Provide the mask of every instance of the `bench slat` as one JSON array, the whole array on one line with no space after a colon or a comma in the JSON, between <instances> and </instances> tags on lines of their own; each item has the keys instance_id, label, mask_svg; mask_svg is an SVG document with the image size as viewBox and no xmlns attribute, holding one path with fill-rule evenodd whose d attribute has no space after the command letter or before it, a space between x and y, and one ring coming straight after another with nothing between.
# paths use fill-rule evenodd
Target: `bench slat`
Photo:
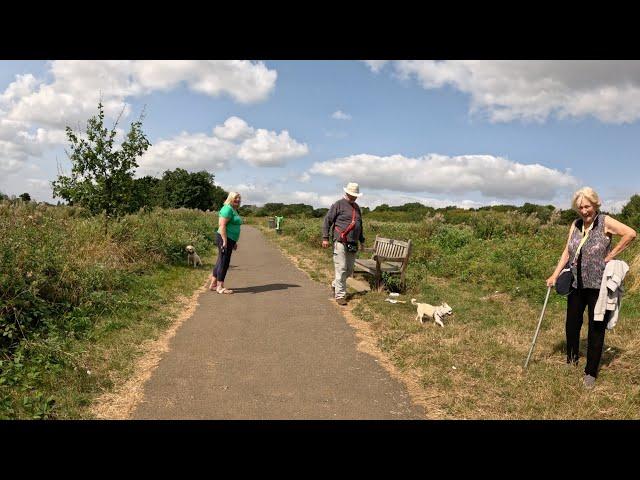
<instances>
[{"instance_id":1,"label":"bench slat","mask_svg":"<svg viewBox=\"0 0 640 480\"><path fill-rule=\"evenodd\" d=\"M381 270L388 273L399 273L402 266L402 262L392 262L382 261L381 264ZM355 267L360 267L367 270L372 272L370 273L375 273L376 269L376 264L375 260L361 259L357 259L355 263Z\"/></svg>"}]
</instances>

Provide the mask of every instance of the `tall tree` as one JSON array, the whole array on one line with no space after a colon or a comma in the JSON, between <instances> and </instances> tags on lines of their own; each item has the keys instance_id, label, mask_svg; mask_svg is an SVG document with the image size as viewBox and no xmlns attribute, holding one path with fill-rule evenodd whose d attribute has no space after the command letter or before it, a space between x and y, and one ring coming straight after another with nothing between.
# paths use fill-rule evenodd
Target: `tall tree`
<instances>
[{"instance_id":1,"label":"tall tree","mask_svg":"<svg viewBox=\"0 0 640 480\"><path fill-rule=\"evenodd\" d=\"M178 168L172 171L168 170L164 172L160 186L160 194L163 200L163 207L168 208L186 208L199 209L204 211L209 210L215 210L220 209L227 195L226 191L214 184L214 175L207 171L191 172Z\"/></svg>"},{"instance_id":2,"label":"tall tree","mask_svg":"<svg viewBox=\"0 0 640 480\"><path fill-rule=\"evenodd\" d=\"M73 204L84 206L94 214L104 213L104 227L106 236L109 219L126 213L129 208L133 187L133 172L138 165L137 160L151 145L142 130L143 115L133 124L121 145L115 145L116 128L120 118L119 116L111 130L104 127L104 110L101 100L98 105L98 114L87 121L86 138L82 138L67 126L66 134L70 144L70 150L67 154L72 163L72 172L70 176L59 175L52 183L54 196L62 198Z\"/></svg>"}]
</instances>

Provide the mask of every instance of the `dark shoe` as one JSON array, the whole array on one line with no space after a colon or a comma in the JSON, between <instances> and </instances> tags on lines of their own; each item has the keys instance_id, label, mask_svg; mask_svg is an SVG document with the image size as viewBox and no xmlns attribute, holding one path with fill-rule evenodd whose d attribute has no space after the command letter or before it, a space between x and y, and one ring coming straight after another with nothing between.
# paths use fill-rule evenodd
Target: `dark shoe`
<instances>
[{"instance_id":1,"label":"dark shoe","mask_svg":"<svg viewBox=\"0 0 640 480\"><path fill-rule=\"evenodd\" d=\"M344 306L347 305L347 300L344 298L339 298L335 300L338 305Z\"/></svg>"},{"instance_id":2,"label":"dark shoe","mask_svg":"<svg viewBox=\"0 0 640 480\"><path fill-rule=\"evenodd\" d=\"M586 374L585 373L583 380L583 384L586 389L591 389L595 386L596 378L590 375Z\"/></svg>"}]
</instances>

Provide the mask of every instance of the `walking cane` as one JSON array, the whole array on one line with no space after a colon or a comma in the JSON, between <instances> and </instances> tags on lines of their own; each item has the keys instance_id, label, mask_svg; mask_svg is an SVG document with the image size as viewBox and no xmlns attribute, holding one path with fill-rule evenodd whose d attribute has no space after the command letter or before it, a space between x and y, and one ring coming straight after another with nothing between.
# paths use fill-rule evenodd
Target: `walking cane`
<instances>
[{"instance_id":1,"label":"walking cane","mask_svg":"<svg viewBox=\"0 0 640 480\"><path fill-rule=\"evenodd\" d=\"M529 353L525 362L524 367L526 369L532 353L534 348L535 344L539 331L542 321L551 289L549 285L544 304L540 317L535 334L533 338L533 341L530 348Z\"/></svg>"}]
</instances>

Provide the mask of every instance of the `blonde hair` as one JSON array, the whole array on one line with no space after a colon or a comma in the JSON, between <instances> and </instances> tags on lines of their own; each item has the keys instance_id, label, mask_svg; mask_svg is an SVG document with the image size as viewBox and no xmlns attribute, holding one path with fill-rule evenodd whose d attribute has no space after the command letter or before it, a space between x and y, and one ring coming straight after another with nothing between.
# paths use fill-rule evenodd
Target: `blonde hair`
<instances>
[{"instance_id":1,"label":"blonde hair","mask_svg":"<svg viewBox=\"0 0 640 480\"><path fill-rule=\"evenodd\" d=\"M224 201L224 205L228 205L232 203L235 198L241 194L237 192L229 192L227 199Z\"/></svg>"},{"instance_id":2,"label":"blonde hair","mask_svg":"<svg viewBox=\"0 0 640 480\"><path fill-rule=\"evenodd\" d=\"M594 205L597 211L599 211L601 204L600 198L596 192L592 188L588 187L583 187L574 193L572 203L572 208L577 211L579 211L578 205L581 199L584 198Z\"/></svg>"}]
</instances>

